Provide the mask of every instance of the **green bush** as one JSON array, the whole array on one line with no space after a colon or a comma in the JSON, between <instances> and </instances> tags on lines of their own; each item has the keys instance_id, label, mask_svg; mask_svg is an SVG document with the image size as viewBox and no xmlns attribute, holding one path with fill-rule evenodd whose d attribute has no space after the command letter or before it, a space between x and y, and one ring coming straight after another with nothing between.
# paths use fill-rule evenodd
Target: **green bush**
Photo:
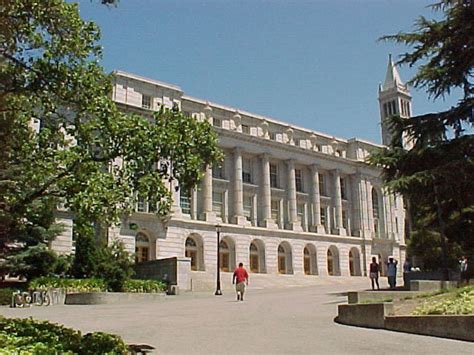
<instances>
[{"instance_id":1,"label":"green bush","mask_svg":"<svg viewBox=\"0 0 474 355\"><path fill-rule=\"evenodd\" d=\"M101 332L87 333L82 339L79 354L103 354L107 353L120 354L127 352L127 347L120 337L114 335Z\"/></svg>"},{"instance_id":2,"label":"green bush","mask_svg":"<svg viewBox=\"0 0 474 355\"><path fill-rule=\"evenodd\" d=\"M43 277L32 280L29 284L29 289L40 290L45 290L49 288L61 288L66 289L66 292L103 292L107 291L107 286L105 281L101 279L71 279L59 278L47 277Z\"/></svg>"},{"instance_id":3,"label":"green bush","mask_svg":"<svg viewBox=\"0 0 474 355\"><path fill-rule=\"evenodd\" d=\"M119 336L99 332L91 333L82 336L81 332L56 324L50 323L46 321L38 321L31 319L9 319L0 317L0 353L5 354L15 353L22 354L28 353L37 354L102 354L106 353L121 354L127 353L127 346Z\"/></svg>"},{"instance_id":4,"label":"green bush","mask_svg":"<svg viewBox=\"0 0 474 355\"><path fill-rule=\"evenodd\" d=\"M151 280L145 280L131 279L125 281L123 288L125 292L130 292L141 293L139 292L148 293L156 293L165 291L167 288L167 284L161 281Z\"/></svg>"},{"instance_id":5,"label":"green bush","mask_svg":"<svg viewBox=\"0 0 474 355\"><path fill-rule=\"evenodd\" d=\"M102 279L68 279L48 277L42 277L32 280L29 284L29 288L33 290L45 290L49 288L61 288L66 289L66 292L105 292L109 290L106 281ZM123 292L144 293L154 293L166 291L167 286L165 282L154 280L143 280L129 279L124 281L122 288Z\"/></svg>"},{"instance_id":6,"label":"green bush","mask_svg":"<svg viewBox=\"0 0 474 355\"><path fill-rule=\"evenodd\" d=\"M15 289L9 288L3 288L1 289L0 290L0 305L10 305L12 296L12 293L16 291Z\"/></svg>"},{"instance_id":7,"label":"green bush","mask_svg":"<svg viewBox=\"0 0 474 355\"><path fill-rule=\"evenodd\" d=\"M99 250L98 255L98 260L99 262L94 273L94 276L104 279L107 284L108 291L121 292L124 290L124 284L126 280L130 279L134 272L133 269L133 265L130 254L125 249L123 245L120 241L116 240L112 244Z\"/></svg>"}]
</instances>

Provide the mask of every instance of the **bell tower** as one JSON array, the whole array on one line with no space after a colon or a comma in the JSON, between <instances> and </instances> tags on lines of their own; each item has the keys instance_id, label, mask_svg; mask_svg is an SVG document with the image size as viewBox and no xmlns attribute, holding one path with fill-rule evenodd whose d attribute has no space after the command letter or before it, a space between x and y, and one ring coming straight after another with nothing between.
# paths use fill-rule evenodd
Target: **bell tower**
<instances>
[{"instance_id":1,"label":"bell tower","mask_svg":"<svg viewBox=\"0 0 474 355\"><path fill-rule=\"evenodd\" d=\"M388 123L388 118L392 116L397 115L403 118L407 118L411 117L411 109L412 98L407 85L402 82L395 64L393 63L391 54L389 54L387 69L384 84L379 86L379 93L378 97L379 103L381 120L382 142L385 145L389 145L391 141L391 134Z\"/></svg>"}]
</instances>

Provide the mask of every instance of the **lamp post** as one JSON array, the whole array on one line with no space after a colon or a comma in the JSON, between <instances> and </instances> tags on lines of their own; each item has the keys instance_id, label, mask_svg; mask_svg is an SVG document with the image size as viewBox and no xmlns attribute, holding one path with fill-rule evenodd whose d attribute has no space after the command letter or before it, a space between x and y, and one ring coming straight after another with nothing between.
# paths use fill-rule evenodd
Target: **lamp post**
<instances>
[{"instance_id":1,"label":"lamp post","mask_svg":"<svg viewBox=\"0 0 474 355\"><path fill-rule=\"evenodd\" d=\"M217 237L217 283L216 288L215 295L218 296L222 295L220 279L220 235L221 227L218 223L215 227L216 227Z\"/></svg>"}]
</instances>

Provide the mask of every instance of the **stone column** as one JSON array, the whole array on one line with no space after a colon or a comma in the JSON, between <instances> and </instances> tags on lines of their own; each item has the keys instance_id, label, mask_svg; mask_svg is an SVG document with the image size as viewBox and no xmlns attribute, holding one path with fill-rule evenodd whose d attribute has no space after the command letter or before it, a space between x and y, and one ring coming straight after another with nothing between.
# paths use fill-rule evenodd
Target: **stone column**
<instances>
[{"instance_id":1,"label":"stone column","mask_svg":"<svg viewBox=\"0 0 474 355\"><path fill-rule=\"evenodd\" d=\"M260 189L261 196L262 214L262 220L260 224L262 227L271 228L277 228L276 221L272 220L271 215L271 196L270 173L270 168L269 155L264 153L261 157L262 165L262 179Z\"/></svg>"},{"instance_id":2,"label":"stone column","mask_svg":"<svg viewBox=\"0 0 474 355\"><path fill-rule=\"evenodd\" d=\"M233 153L234 157L234 167L233 190L233 210L232 223L240 225L245 225L247 221L243 213L243 192L242 169L242 149L239 147L235 148Z\"/></svg>"},{"instance_id":3,"label":"stone column","mask_svg":"<svg viewBox=\"0 0 474 355\"><path fill-rule=\"evenodd\" d=\"M321 223L321 205L320 201L319 180L319 174L317 165L311 165L311 178L312 182L311 187L311 200L313 208L312 225L311 230L317 233L321 233L325 234L326 232L323 225Z\"/></svg>"},{"instance_id":4,"label":"stone column","mask_svg":"<svg viewBox=\"0 0 474 355\"><path fill-rule=\"evenodd\" d=\"M296 188L295 173L294 160L287 160L288 174L288 202L289 220L287 228L291 230L297 230L301 231L302 229L301 225L298 221L297 212L297 203Z\"/></svg>"},{"instance_id":5,"label":"stone column","mask_svg":"<svg viewBox=\"0 0 474 355\"><path fill-rule=\"evenodd\" d=\"M334 183L334 196L335 218L335 224L334 233L341 235L346 235L346 232L343 226L342 215L342 205L341 188L341 184L340 171L337 169L333 171Z\"/></svg>"},{"instance_id":6,"label":"stone column","mask_svg":"<svg viewBox=\"0 0 474 355\"><path fill-rule=\"evenodd\" d=\"M206 170L202 182L203 207L202 219L206 221L215 222L216 218L215 214L212 209L212 167L208 166Z\"/></svg>"}]
</instances>

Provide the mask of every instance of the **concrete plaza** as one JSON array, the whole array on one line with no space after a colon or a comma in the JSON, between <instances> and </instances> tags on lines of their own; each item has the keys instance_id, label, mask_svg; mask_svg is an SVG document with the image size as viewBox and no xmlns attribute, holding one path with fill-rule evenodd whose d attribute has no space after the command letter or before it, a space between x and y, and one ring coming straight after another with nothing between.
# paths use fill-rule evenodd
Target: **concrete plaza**
<instances>
[{"instance_id":1,"label":"concrete plaza","mask_svg":"<svg viewBox=\"0 0 474 355\"><path fill-rule=\"evenodd\" d=\"M366 329L341 325L332 322L337 312L337 305L347 301L341 292L367 288L367 278L358 278L354 280L320 280L313 286L295 287L275 289L257 289L250 286L244 302L237 302L234 293L226 290L223 296L214 296L212 292L183 294L179 296L167 296L154 303L84 306L68 306L36 307L25 309L0 308L0 314L9 317L32 317L38 319L45 319L84 331L103 331L117 334L123 337L127 343L152 345L156 353L165 354L290 354L294 353L329 354L474 354L474 343L379 330Z\"/></svg>"}]
</instances>

